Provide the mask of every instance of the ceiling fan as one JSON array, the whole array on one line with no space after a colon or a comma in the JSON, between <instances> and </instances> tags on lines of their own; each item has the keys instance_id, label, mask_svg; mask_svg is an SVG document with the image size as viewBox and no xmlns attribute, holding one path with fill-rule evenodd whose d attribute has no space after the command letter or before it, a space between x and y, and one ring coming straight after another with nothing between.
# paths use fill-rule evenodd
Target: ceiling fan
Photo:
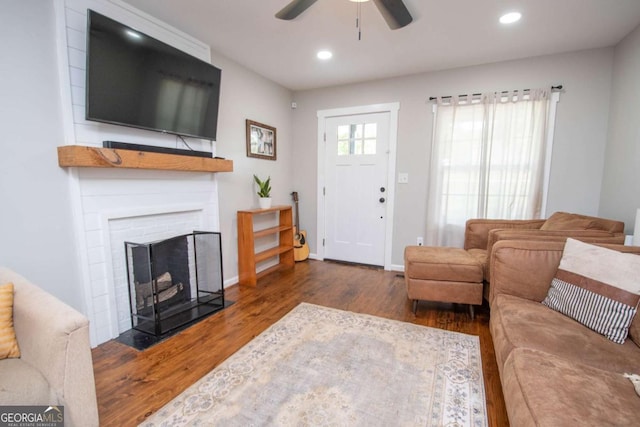
<instances>
[{"instance_id":1,"label":"ceiling fan","mask_svg":"<svg viewBox=\"0 0 640 427\"><path fill-rule=\"evenodd\" d=\"M411 23L413 19L411 15L402 0L372 0L375 4L390 28L393 30L401 28ZM275 15L278 19L289 20L293 20L318 0L293 0Z\"/></svg>"}]
</instances>

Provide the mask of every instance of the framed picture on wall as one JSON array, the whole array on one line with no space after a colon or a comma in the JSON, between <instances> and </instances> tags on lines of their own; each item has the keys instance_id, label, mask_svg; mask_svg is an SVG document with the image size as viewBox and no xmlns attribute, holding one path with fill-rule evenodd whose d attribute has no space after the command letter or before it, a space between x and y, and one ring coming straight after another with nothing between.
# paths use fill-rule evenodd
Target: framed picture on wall
<instances>
[{"instance_id":1,"label":"framed picture on wall","mask_svg":"<svg viewBox=\"0 0 640 427\"><path fill-rule=\"evenodd\" d=\"M246 142L247 156L252 157L270 160L276 160L276 128L247 119L246 122Z\"/></svg>"}]
</instances>

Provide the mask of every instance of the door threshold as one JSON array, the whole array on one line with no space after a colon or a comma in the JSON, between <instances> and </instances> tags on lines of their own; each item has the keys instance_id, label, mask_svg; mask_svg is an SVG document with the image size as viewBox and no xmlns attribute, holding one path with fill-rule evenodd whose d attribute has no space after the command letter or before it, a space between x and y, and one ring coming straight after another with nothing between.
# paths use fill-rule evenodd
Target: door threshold
<instances>
[{"instance_id":1,"label":"door threshold","mask_svg":"<svg viewBox=\"0 0 640 427\"><path fill-rule=\"evenodd\" d=\"M370 269L379 270L384 270L384 266L376 265L361 263L332 259L324 258L323 261L328 262L345 265L361 267Z\"/></svg>"}]
</instances>

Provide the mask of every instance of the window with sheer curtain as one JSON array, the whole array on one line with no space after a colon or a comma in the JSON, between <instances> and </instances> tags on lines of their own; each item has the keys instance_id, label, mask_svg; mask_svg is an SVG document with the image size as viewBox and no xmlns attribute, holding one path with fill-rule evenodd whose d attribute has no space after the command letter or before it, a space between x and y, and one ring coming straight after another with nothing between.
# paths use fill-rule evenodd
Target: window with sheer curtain
<instances>
[{"instance_id":1,"label":"window with sheer curtain","mask_svg":"<svg viewBox=\"0 0 640 427\"><path fill-rule=\"evenodd\" d=\"M434 127L427 211L426 243L430 245L462 247L464 239L465 220L473 218L528 219L541 217L544 208L548 175L551 131L557 93L551 93L550 89L538 89L506 93L493 93L476 96L459 96L447 98L438 98L434 107Z\"/></svg>"}]
</instances>

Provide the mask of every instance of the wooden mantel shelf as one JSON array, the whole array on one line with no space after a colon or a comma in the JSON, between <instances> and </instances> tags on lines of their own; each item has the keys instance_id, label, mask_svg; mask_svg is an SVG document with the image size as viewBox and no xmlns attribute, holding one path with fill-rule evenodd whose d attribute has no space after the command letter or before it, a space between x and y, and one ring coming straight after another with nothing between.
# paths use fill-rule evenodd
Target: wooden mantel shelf
<instances>
[{"instance_id":1,"label":"wooden mantel shelf","mask_svg":"<svg viewBox=\"0 0 640 427\"><path fill-rule=\"evenodd\" d=\"M120 168L166 170L200 172L233 172L233 164L231 160L197 157L159 153L74 145L58 146L58 161L60 167Z\"/></svg>"}]
</instances>

